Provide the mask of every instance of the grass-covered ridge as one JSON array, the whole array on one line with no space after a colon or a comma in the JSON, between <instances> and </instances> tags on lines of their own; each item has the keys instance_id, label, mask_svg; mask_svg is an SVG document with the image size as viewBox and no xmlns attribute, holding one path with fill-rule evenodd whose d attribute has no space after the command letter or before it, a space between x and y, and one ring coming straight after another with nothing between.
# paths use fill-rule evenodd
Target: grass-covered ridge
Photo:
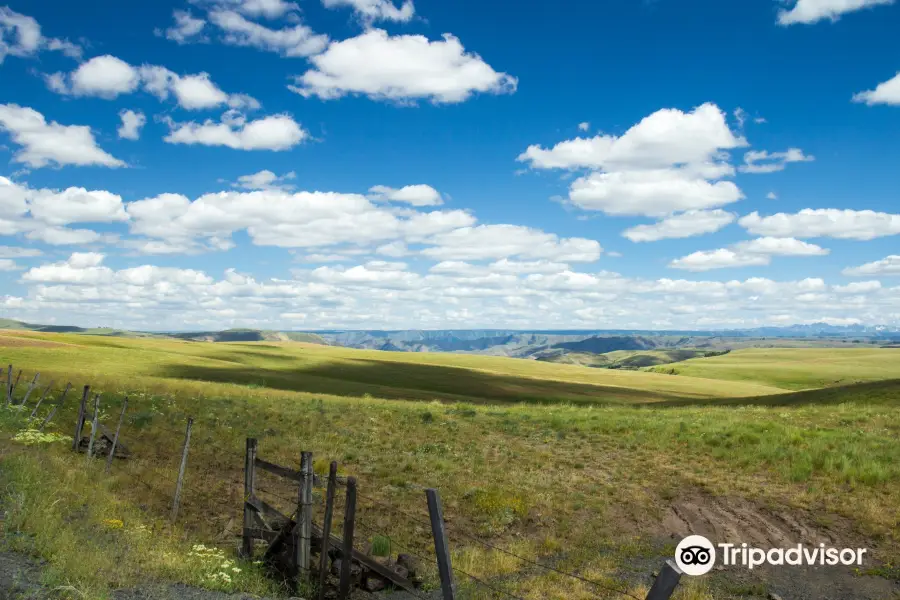
<instances>
[{"instance_id":1,"label":"grass-covered ridge","mask_svg":"<svg viewBox=\"0 0 900 600\"><path fill-rule=\"evenodd\" d=\"M260 438L261 457L295 466L301 449L313 450L318 470L338 459L344 472L358 475L361 494L425 515L421 486L440 488L452 530L463 531L586 576L639 591L647 582L625 572L637 562L646 576L665 553L671 507L683 502L740 502L817 527L833 528L842 540L862 540L884 561L900 553L900 519L895 506L900 493L900 368L887 366L884 381L796 393L766 385L652 373L599 370L521 360L463 355L394 354L295 344L220 344L15 333L23 343L0 340L0 365L11 362L46 381L89 383L102 393L107 424L127 393L131 403L123 436L135 458L117 463L102 489L140 520L167 514L185 416L196 417L182 523L191 540L220 536L240 514L244 437ZM595 598L595 590L510 562L458 537L450 537L458 563L526 598ZM3 462L14 459L24 481L37 476L40 452L62 473L83 463L83 456L72 457L64 444L22 448L7 429ZM427 548L429 533L361 501L360 522L389 534L404 544ZM75 585L102 592L98 578L49 550L41 550ZM741 598L726 579L711 579L712 592L689 588L681 598ZM23 519L21 528L36 538L38 548L55 548L48 532ZM56 420L58 432L69 433L77 404L71 399ZM783 387L808 387L805 373L797 382L780 379ZM57 503L55 510L77 510L72 498ZM175 570L169 576L193 583L190 572ZM35 485L26 488L37 497L54 492ZM741 351L727 356L700 360L740 359ZM157 493L133 482L145 480Z\"/></svg>"},{"instance_id":2,"label":"grass-covered ridge","mask_svg":"<svg viewBox=\"0 0 900 600\"><path fill-rule=\"evenodd\" d=\"M896 348L779 348L765 349L754 348L739 350L720 356L687 360L676 364L653 367L650 371L696 377L726 380L738 384L752 383L792 390L812 389L831 386L844 385L897 378L900 370L900 351Z\"/></svg>"}]
</instances>

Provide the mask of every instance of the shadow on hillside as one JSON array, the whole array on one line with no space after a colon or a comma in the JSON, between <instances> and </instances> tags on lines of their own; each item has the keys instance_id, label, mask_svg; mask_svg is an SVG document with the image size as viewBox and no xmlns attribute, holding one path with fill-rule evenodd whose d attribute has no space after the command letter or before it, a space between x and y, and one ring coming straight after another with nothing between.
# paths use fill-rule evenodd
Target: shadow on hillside
<instances>
[{"instance_id":1,"label":"shadow on hillside","mask_svg":"<svg viewBox=\"0 0 900 600\"><path fill-rule=\"evenodd\" d=\"M900 406L900 378L882 381L860 383L760 397L699 399L689 398L668 399L646 405L656 408L747 406L787 407L813 405L834 405L846 403L865 405Z\"/></svg>"},{"instance_id":2,"label":"shadow on hillside","mask_svg":"<svg viewBox=\"0 0 900 600\"><path fill-rule=\"evenodd\" d=\"M335 363L301 364L294 370L267 369L245 365L244 369L199 365L172 364L160 366L160 375L172 378L256 386L285 390L349 396L369 395L388 399L459 401L478 403L502 403L616 405L681 400L680 396L651 391L548 380L529 379L456 367L420 364L383 362L375 360L359 359Z\"/></svg>"}]
</instances>

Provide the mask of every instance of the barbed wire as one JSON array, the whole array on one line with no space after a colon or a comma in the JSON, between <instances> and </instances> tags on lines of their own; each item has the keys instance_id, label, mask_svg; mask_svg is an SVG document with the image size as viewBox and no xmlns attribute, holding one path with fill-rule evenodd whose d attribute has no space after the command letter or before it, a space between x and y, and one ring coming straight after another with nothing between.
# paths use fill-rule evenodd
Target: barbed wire
<instances>
[{"instance_id":1,"label":"barbed wire","mask_svg":"<svg viewBox=\"0 0 900 600\"><path fill-rule=\"evenodd\" d=\"M576 574L569 572L526 558L501 547L482 540L472 535L460 531L455 528L445 527L449 535L455 535L517 559L525 563L562 575L570 577L608 592L612 592L638 600L643 600L622 589L591 580ZM370 497L361 495L357 491L357 495L378 505L393 511L406 517L413 521L430 528L430 523L426 523L408 512L387 503L376 500Z\"/></svg>"},{"instance_id":2,"label":"barbed wire","mask_svg":"<svg viewBox=\"0 0 900 600\"><path fill-rule=\"evenodd\" d=\"M498 592L516 600L526 600L526 599L499 588L493 586L475 576L468 573L456 567L452 567L452 571L460 573L470 578L478 584L495 592Z\"/></svg>"}]
</instances>

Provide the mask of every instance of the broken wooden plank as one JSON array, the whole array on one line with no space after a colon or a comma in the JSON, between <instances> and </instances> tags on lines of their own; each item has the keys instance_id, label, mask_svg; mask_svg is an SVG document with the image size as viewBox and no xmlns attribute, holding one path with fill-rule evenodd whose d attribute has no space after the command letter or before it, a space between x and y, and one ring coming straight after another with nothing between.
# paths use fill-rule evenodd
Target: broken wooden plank
<instances>
[{"instance_id":1,"label":"broken wooden plank","mask_svg":"<svg viewBox=\"0 0 900 600\"><path fill-rule=\"evenodd\" d=\"M254 495L247 500L247 504L272 523L273 529L279 529L285 527L292 519L279 511L261 499Z\"/></svg>"},{"instance_id":2,"label":"broken wooden plank","mask_svg":"<svg viewBox=\"0 0 900 600\"><path fill-rule=\"evenodd\" d=\"M267 542L274 542L279 536L279 532L257 528L244 528L243 533L244 536L252 539L259 539L264 540Z\"/></svg>"},{"instance_id":3,"label":"broken wooden plank","mask_svg":"<svg viewBox=\"0 0 900 600\"><path fill-rule=\"evenodd\" d=\"M407 591L415 593L416 589L413 583L367 555L354 548L352 552L352 559L401 588ZM343 555L343 541L335 535L329 535L329 545ZM322 533L320 526L313 522L312 527L313 536L321 539Z\"/></svg>"},{"instance_id":4,"label":"broken wooden plank","mask_svg":"<svg viewBox=\"0 0 900 600\"><path fill-rule=\"evenodd\" d=\"M302 483L302 476L300 471L281 466L259 458L255 458L255 467L276 475L280 476L297 483ZM328 479L313 473L313 485L316 487L326 487ZM338 481L343 483L346 478L338 477Z\"/></svg>"}]
</instances>

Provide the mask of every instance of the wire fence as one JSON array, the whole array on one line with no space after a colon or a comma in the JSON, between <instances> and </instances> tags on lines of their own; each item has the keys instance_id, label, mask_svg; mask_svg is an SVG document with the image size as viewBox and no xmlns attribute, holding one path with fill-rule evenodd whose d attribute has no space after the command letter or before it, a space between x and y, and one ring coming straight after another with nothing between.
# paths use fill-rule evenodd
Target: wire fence
<instances>
[{"instance_id":1,"label":"wire fence","mask_svg":"<svg viewBox=\"0 0 900 600\"><path fill-rule=\"evenodd\" d=\"M172 508L173 521L179 509L184 530L195 543L238 546L242 534L243 480L236 468L244 462L244 448L215 436L217 422L208 428L203 420L196 421L172 406L164 413L151 401L151 407L123 417L117 428L121 428L121 446L116 446L116 453L127 444L131 457L140 456L112 470L110 475L150 493L142 499L162 514ZM356 490L357 504L355 518L356 538L368 554L375 550L376 542L388 545L388 557L404 555L416 565L416 581L426 580L424 587L406 592L417 598L434 600L427 590L437 588L438 560L428 512L418 513ZM14 377L9 366L4 390L6 409L22 416L25 430L44 429L54 423L65 429L71 418L72 406L89 396L86 386L78 398L78 389L69 384L63 394L53 381L37 393L39 376L35 375L17 402L16 397L21 392L22 370ZM551 573L590 587L595 591L635 600L645 600L624 588L595 580L521 554L445 523L446 536L458 556L468 548L479 548L513 558L531 572ZM478 590L465 596L476 598L510 598L521 600L522 569L511 570L515 577L477 575L451 564L458 587ZM300 499L296 482L259 469L254 488L277 510L292 519L297 515ZM183 452L175 452L161 443L185 439L184 423L193 422L194 436L186 451L188 458L193 448L202 448L203 462L187 460L187 471L178 475ZM334 493L332 535L343 536L344 494ZM120 419L121 401L110 403L107 396L104 410L97 415L98 425ZM208 526L193 527L212 513L219 518L220 531L213 533ZM324 505L324 494L313 493L313 507L321 521ZM152 424L154 429L153 440L139 440L136 433ZM93 414L82 415L94 438ZM335 480L339 489L346 489L347 476L340 476ZM316 485L321 488L327 479L321 474L315 474ZM646 600L667 600L669 595L653 595L653 590ZM77 431L73 445L82 445L81 431ZM423 486L407 484L408 489L425 490ZM35 404L29 412L26 403L33 400ZM158 485L161 481L169 482L165 490ZM411 534L409 524L416 526Z\"/></svg>"}]
</instances>

